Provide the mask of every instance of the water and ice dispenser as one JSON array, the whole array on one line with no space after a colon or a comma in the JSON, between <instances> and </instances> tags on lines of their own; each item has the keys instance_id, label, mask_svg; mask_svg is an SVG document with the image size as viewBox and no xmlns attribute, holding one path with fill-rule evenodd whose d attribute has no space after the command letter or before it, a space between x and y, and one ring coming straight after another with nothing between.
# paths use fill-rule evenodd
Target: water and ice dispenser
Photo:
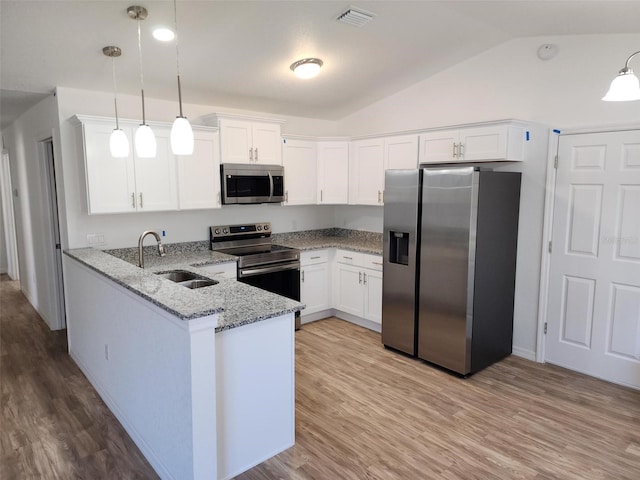
<instances>
[{"instance_id":1,"label":"water and ice dispenser","mask_svg":"<svg viewBox=\"0 0 640 480\"><path fill-rule=\"evenodd\" d=\"M409 232L403 232L389 231L389 262L394 264L407 265L409 264Z\"/></svg>"}]
</instances>

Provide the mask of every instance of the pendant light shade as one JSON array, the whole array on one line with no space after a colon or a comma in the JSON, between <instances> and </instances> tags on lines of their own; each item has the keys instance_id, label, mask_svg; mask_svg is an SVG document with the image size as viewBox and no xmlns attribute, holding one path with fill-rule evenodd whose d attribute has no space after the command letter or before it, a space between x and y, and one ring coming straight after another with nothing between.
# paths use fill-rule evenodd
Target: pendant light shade
<instances>
[{"instance_id":1,"label":"pendant light shade","mask_svg":"<svg viewBox=\"0 0 640 480\"><path fill-rule=\"evenodd\" d=\"M602 99L604 101L631 101L640 100L640 83L637 77L629 67L629 61L635 56L640 53L640 51L632 54L627 60L624 67L619 72L617 76L613 80L607 93Z\"/></svg>"},{"instance_id":2,"label":"pendant light shade","mask_svg":"<svg viewBox=\"0 0 640 480\"><path fill-rule=\"evenodd\" d=\"M137 129L135 133L135 141L136 155L141 158L152 158L156 156L157 150L156 138L151 128L145 124L141 124Z\"/></svg>"},{"instance_id":3,"label":"pendant light shade","mask_svg":"<svg viewBox=\"0 0 640 480\"><path fill-rule=\"evenodd\" d=\"M192 128L190 123L183 114L179 57L178 38L177 11L176 0L174 0L174 23L176 51L177 84L178 88L179 113L172 126L170 138L171 149L174 155L192 155L194 147L194 137Z\"/></svg>"},{"instance_id":4,"label":"pendant light shade","mask_svg":"<svg viewBox=\"0 0 640 480\"><path fill-rule=\"evenodd\" d=\"M129 142L127 137L123 130L119 128L118 112L117 105L117 90L116 81L115 58L121 56L122 52L120 48L116 46L107 46L103 48L103 54L111 58L112 60L112 68L114 91L114 104L116 127L113 131L110 137L110 152L113 158L125 158L129 156Z\"/></svg>"},{"instance_id":5,"label":"pendant light shade","mask_svg":"<svg viewBox=\"0 0 640 480\"><path fill-rule=\"evenodd\" d=\"M129 156L129 141L126 135L122 129L117 128L112 131L110 138L110 152L112 157L119 158L125 158Z\"/></svg>"},{"instance_id":6,"label":"pendant light shade","mask_svg":"<svg viewBox=\"0 0 640 480\"><path fill-rule=\"evenodd\" d=\"M184 117L177 117L173 123L171 130L170 139L172 151L174 155L192 155L194 147L194 137L192 128L188 120Z\"/></svg>"},{"instance_id":7,"label":"pendant light shade","mask_svg":"<svg viewBox=\"0 0 640 480\"><path fill-rule=\"evenodd\" d=\"M148 12L146 8L139 6L131 6L127 8L127 14L137 22L138 47L139 53L142 113L142 123L137 129L135 135L135 142L136 155L141 158L151 158L156 156L157 146L155 136L150 127L146 124L145 111L144 82L143 70L140 21L147 18Z\"/></svg>"}]
</instances>

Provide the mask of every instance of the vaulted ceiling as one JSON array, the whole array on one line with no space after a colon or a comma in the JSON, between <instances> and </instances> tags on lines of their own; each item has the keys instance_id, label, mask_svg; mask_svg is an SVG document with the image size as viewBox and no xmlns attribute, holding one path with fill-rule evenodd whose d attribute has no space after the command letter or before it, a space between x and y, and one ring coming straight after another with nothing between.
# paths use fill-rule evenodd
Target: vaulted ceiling
<instances>
[{"instance_id":1,"label":"vaulted ceiling","mask_svg":"<svg viewBox=\"0 0 640 480\"><path fill-rule=\"evenodd\" d=\"M185 102L336 120L373 102L409 86L437 72L506 41L525 36L637 33L640 1L353 1L200 1L178 0L177 4L183 95ZM0 5L1 27L0 113L3 126L57 86L112 92L111 60L102 54L102 47L109 45L121 46L124 54L116 60L119 92L136 94L140 87L136 22L127 16L126 9L135 1L25 1L1 0ZM176 65L175 44L157 42L150 34L155 25L173 25L173 2L141 0L138 4L148 8L149 16L142 23L145 93L150 98L176 98ZM305 81L296 78L289 69L291 63L305 57L320 57L325 63L318 78ZM376 18L362 27L355 27L335 20L352 5L374 13Z\"/></svg>"}]
</instances>

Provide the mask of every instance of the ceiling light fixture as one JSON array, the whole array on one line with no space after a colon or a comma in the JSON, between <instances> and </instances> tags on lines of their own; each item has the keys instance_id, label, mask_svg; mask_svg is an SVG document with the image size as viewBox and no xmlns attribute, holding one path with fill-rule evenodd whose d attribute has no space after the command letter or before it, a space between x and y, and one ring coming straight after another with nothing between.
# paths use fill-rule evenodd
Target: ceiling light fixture
<instances>
[{"instance_id":1,"label":"ceiling light fixture","mask_svg":"<svg viewBox=\"0 0 640 480\"><path fill-rule=\"evenodd\" d=\"M152 34L155 39L162 42L168 42L172 41L175 37L174 31L166 27L158 27L153 30Z\"/></svg>"},{"instance_id":2,"label":"ceiling light fixture","mask_svg":"<svg viewBox=\"0 0 640 480\"><path fill-rule=\"evenodd\" d=\"M142 122L137 129L135 133L135 146L137 156L141 158L152 158L156 156L157 147L155 135L151 129L146 123L145 112L144 87L143 69L142 54L140 21L147 18L148 12L146 8L139 6L131 6L126 9L129 17L137 21L139 61L141 89L142 111Z\"/></svg>"},{"instance_id":3,"label":"ceiling light fixture","mask_svg":"<svg viewBox=\"0 0 640 480\"><path fill-rule=\"evenodd\" d=\"M179 106L179 114L174 121L171 129L170 140L172 151L174 155L192 155L194 148L194 137L191 125L187 119L183 114L179 57L176 0L174 0L174 24L176 40L175 42L176 48L176 62Z\"/></svg>"},{"instance_id":4,"label":"ceiling light fixture","mask_svg":"<svg viewBox=\"0 0 640 480\"><path fill-rule=\"evenodd\" d=\"M122 50L116 46L105 46L103 49L103 54L111 58L112 62L113 83L114 89L114 102L116 127L111 134L110 139L110 152L113 157L118 158L125 158L129 156L129 142L127 137L123 130L119 126L117 100L117 88L116 79L115 58L121 56Z\"/></svg>"},{"instance_id":5,"label":"ceiling light fixture","mask_svg":"<svg viewBox=\"0 0 640 480\"><path fill-rule=\"evenodd\" d=\"M305 59L299 60L291 64L290 68L298 78L305 79L309 79L315 77L319 73L320 69L323 65L322 59L314 58L307 58Z\"/></svg>"},{"instance_id":6,"label":"ceiling light fixture","mask_svg":"<svg viewBox=\"0 0 640 480\"><path fill-rule=\"evenodd\" d=\"M628 57L623 68L619 72L617 76L613 80L607 93L602 99L605 101L629 101L640 100L640 83L637 77L629 67L629 63L631 59L640 53L639 50Z\"/></svg>"}]
</instances>

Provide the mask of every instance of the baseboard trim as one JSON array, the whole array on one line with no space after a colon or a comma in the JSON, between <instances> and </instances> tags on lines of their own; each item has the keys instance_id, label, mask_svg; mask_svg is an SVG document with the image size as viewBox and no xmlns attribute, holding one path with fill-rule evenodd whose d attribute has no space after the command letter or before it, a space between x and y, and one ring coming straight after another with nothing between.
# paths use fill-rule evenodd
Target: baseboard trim
<instances>
[{"instance_id":1,"label":"baseboard trim","mask_svg":"<svg viewBox=\"0 0 640 480\"><path fill-rule=\"evenodd\" d=\"M525 359L533 361L536 361L536 352L532 350L526 349L521 347L513 346L512 349L512 354Z\"/></svg>"}]
</instances>

